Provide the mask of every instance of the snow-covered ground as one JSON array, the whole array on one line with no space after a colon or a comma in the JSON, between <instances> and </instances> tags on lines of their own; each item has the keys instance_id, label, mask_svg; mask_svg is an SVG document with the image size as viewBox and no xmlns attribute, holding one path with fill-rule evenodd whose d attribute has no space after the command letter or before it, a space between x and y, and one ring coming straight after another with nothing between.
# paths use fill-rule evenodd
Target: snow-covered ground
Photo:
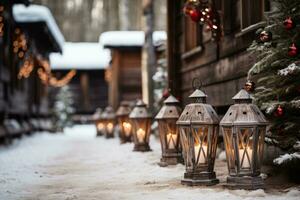
<instances>
[{"instance_id":1,"label":"snow-covered ground","mask_svg":"<svg viewBox=\"0 0 300 200\"><path fill-rule=\"evenodd\" d=\"M209 200L214 199L268 199L272 200L285 199L299 199L300 195L300 191L296 189L291 189L286 192L282 193L275 190L266 192L262 190L251 191L239 190L228 190L219 185L211 187L187 187L180 184L180 180L184 171L184 167L180 165L168 168L162 168L157 165L160 157L160 146L158 141L153 136L151 139L151 147L154 151L146 153L132 152L132 144L120 145L117 138L108 140L104 138L95 138L96 132L94 126L85 125L67 129L65 134L51 134L43 133L34 135L15 142L11 147L0 147L0 200L15 200L19 199L38 200L69 200L82 199L86 200L95 199L99 200L114 199L185 199L205 199ZM217 160L216 167L217 175L223 183L227 174L225 161Z\"/></svg>"}]
</instances>

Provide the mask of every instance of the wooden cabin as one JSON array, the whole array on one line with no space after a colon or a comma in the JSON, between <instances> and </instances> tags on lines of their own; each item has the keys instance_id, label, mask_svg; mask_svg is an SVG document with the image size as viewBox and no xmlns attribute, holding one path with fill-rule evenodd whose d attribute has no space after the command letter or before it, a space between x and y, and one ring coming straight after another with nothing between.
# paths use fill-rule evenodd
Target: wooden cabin
<instances>
[{"instance_id":1,"label":"wooden cabin","mask_svg":"<svg viewBox=\"0 0 300 200\"><path fill-rule=\"evenodd\" d=\"M64 39L57 26L50 11L46 7L34 5L27 6L28 1L4 1L0 3L0 7L3 11L0 14L4 19L4 24L0 39L0 75L0 132L10 133L9 136L19 135L34 129L36 130L44 128L44 120L40 120L41 117L49 116L47 98L47 86L43 84L38 76L37 71L39 64L38 59L49 60L49 52L61 52L61 44ZM25 63L30 60L32 68L24 70ZM26 72L26 77L20 77L21 68ZM27 4L25 6L19 3Z\"/></svg>"},{"instance_id":2,"label":"wooden cabin","mask_svg":"<svg viewBox=\"0 0 300 200\"><path fill-rule=\"evenodd\" d=\"M192 91L192 80L197 77L203 82L203 90L208 94L208 102L212 104L220 115L225 113L229 105L233 103L232 98L245 83L248 69L252 66L255 60L249 54L246 50L255 38L255 31L259 28L264 26L264 15L269 11L272 6L268 0L210 0L210 2L221 16L221 25L223 29L223 36L218 43L211 41L211 33L198 23L194 22L183 14L184 0L167 0L167 14L168 54L167 58L168 64L169 85L176 96L181 96L184 105L188 102L188 97Z\"/></svg>"},{"instance_id":3,"label":"wooden cabin","mask_svg":"<svg viewBox=\"0 0 300 200\"><path fill-rule=\"evenodd\" d=\"M109 67L106 71L106 80L108 83L109 96L108 97L108 103L116 110L121 101L134 101L142 98L142 83L141 76L142 54L142 48L144 44L145 37L144 32L140 31L109 31L101 34L99 38L100 44L107 48L111 50L111 62ZM166 36L165 32L159 31L153 33L154 46L161 40L165 40Z\"/></svg>"},{"instance_id":4,"label":"wooden cabin","mask_svg":"<svg viewBox=\"0 0 300 200\"><path fill-rule=\"evenodd\" d=\"M66 43L63 47L63 54L59 54L55 53L50 55L50 62L52 70L52 74L53 72L57 78L63 77L69 70L74 69L77 71L76 76L70 81L69 86L71 91L73 95L75 112L76 115L93 114L99 107L103 108L107 106L108 90L107 84L105 80L105 69L109 64L110 58L110 54L109 50L103 49L99 43ZM51 105L53 105L55 101L55 95L58 91L58 88L53 88L50 96L51 100Z\"/></svg>"}]
</instances>

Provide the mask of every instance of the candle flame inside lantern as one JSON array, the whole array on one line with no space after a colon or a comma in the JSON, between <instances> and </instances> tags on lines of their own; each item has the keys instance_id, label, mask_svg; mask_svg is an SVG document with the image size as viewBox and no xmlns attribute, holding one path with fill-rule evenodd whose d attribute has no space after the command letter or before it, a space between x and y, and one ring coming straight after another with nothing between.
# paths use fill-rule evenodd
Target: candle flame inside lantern
<instances>
[{"instance_id":1,"label":"candle flame inside lantern","mask_svg":"<svg viewBox=\"0 0 300 200\"><path fill-rule=\"evenodd\" d=\"M141 128L139 128L136 133L137 133L137 139L139 143L144 143L145 134L145 130L144 130Z\"/></svg>"},{"instance_id":2,"label":"candle flame inside lantern","mask_svg":"<svg viewBox=\"0 0 300 200\"><path fill-rule=\"evenodd\" d=\"M102 123L98 123L97 127L99 131L100 130L103 130L104 128L104 124Z\"/></svg>"},{"instance_id":3,"label":"candle flame inside lantern","mask_svg":"<svg viewBox=\"0 0 300 200\"><path fill-rule=\"evenodd\" d=\"M111 133L113 132L113 126L114 128L113 123L112 124L111 122L107 124L107 129L108 133L112 134Z\"/></svg>"},{"instance_id":4,"label":"candle flame inside lantern","mask_svg":"<svg viewBox=\"0 0 300 200\"><path fill-rule=\"evenodd\" d=\"M177 134L168 133L167 136L167 140L168 148L171 149L175 149L177 138Z\"/></svg>"},{"instance_id":5,"label":"candle flame inside lantern","mask_svg":"<svg viewBox=\"0 0 300 200\"><path fill-rule=\"evenodd\" d=\"M250 166L250 163L252 159L252 152L253 150L251 148L247 147L246 150L244 148L240 149L239 150L239 157L241 168L250 168L251 164Z\"/></svg>"},{"instance_id":6,"label":"candle flame inside lantern","mask_svg":"<svg viewBox=\"0 0 300 200\"><path fill-rule=\"evenodd\" d=\"M202 163L202 164L206 162L207 152L207 146L203 144L202 143L202 148L201 145L199 143L195 143L194 148L195 156L195 160L199 162L196 163Z\"/></svg>"},{"instance_id":7,"label":"candle flame inside lantern","mask_svg":"<svg viewBox=\"0 0 300 200\"><path fill-rule=\"evenodd\" d=\"M132 128L131 124L127 122L123 122L122 124L124 132L125 132L125 134L127 137L130 136L131 132L131 128Z\"/></svg>"}]
</instances>

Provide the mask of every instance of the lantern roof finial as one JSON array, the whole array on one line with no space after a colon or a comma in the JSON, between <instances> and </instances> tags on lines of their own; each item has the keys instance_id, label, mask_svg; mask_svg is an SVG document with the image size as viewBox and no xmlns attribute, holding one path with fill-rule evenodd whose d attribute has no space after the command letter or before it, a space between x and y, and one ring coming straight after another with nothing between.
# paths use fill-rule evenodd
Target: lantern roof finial
<instances>
[{"instance_id":1,"label":"lantern roof finial","mask_svg":"<svg viewBox=\"0 0 300 200\"><path fill-rule=\"evenodd\" d=\"M139 119L146 118L151 118L152 116L148 111L147 106L142 100L138 100L135 106L129 115L129 118L136 119L141 118Z\"/></svg>"},{"instance_id":2,"label":"lantern roof finial","mask_svg":"<svg viewBox=\"0 0 300 200\"><path fill-rule=\"evenodd\" d=\"M196 100L194 101L197 103L206 103L206 100L207 96L204 92L199 89L197 89L188 97Z\"/></svg>"},{"instance_id":3,"label":"lantern roof finial","mask_svg":"<svg viewBox=\"0 0 300 200\"><path fill-rule=\"evenodd\" d=\"M252 99L253 99L250 93L245 90L246 89L241 89L232 99L237 103L241 102L244 103L252 103Z\"/></svg>"},{"instance_id":4,"label":"lantern roof finial","mask_svg":"<svg viewBox=\"0 0 300 200\"><path fill-rule=\"evenodd\" d=\"M220 123L220 125L224 126L243 125L264 125L268 124L268 123L263 114L260 110L256 105L252 103L252 96L244 89L242 89L232 98L235 102L235 104L231 106L230 107L225 115L222 119Z\"/></svg>"},{"instance_id":5,"label":"lantern roof finial","mask_svg":"<svg viewBox=\"0 0 300 200\"><path fill-rule=\"evenodd\" d=\"M206 98L207 96L204 92L199 89L197 89L188 97L193 98Z\"/></svg>"},{"instance_id":6,"label":"lantern roof finial","mask_svg":"<svg viewBox=\"0 0 300 200\"><path fill-rule=\"evenodd\" d=\"M156 116L155 119L159 120L162 119L178 119L181 113L181 109L178 104L179 104L179 102L174 96L170 95L164 102L164 104Z\"/></svg>"},{"instance_id":7,"label":"lantern roof finial","mask_svg":"<svg viewBox=\"0 0 300 200\"><path fill-rule=\"evenodd\" d=\"M129 115L131 111L130 104L128 101L122 101L120 104L120 106L117 111L116 114L116 116L120 117L121 116L125 116Z\"/></svg>"},{"instance_id":8,"label":"lantern roof finial","mask_svg":"<svg viewBox=\"0 0 300 200\"><path fill-rule=\"evenodd\" d=\"M146 105L143 101L139 99L135 105L137 107L146 107Z\"/></svg>"},{"instance_id":9,"label":"lantern roof finial","mask_svg":"<svg viewBox=\"0 0 300 200\"><path fill-rule=\"evenodd\" d=\"M194 92L188 97L191 98L196 99L196 102L203 103L207 102L206 101L207 95L201 90L200 90L203 84L202 83L200 79L196 78L194 78L192 82L192 85L194 89Z\"/></svg>"},{"instance_id":10,"label":"lantern roof finial","mask_svg":"<svg viewBox=\"0 0 300 200\"><path fill-rule=\"evenodd\" d=\"M176 104L180 102L172 95L171 95L163 102L166 104Z\"/></svg>"}]
</instances>

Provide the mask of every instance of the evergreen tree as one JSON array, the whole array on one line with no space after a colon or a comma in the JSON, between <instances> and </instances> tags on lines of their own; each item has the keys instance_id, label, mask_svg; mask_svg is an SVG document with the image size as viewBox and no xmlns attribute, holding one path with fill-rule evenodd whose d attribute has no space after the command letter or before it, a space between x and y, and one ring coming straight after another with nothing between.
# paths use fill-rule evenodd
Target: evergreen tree
<instances>
[{"instance_id":1,"label":"evergreen tree","mask_svg":"<svg viewBox=\"0 0 300 200\"><path fill-rule=\"evenodd\" d=\"M249 49L257 59L257 61L248 73L248 78L253 79L257 79L257 87L254 96L257 103L266 114L271 122L270 128L265 141L279 147L288 153L280 158L274 160L275 163L280 164L290 161L300 160L300 67L298 47L300 47L300 4L299 0L273 0L275 9L268 14L266 27L262 30L257 30L257 39L252 44Z\"/></svg>"},{"instance_id":2,"label":"evergreen tree","mask_svg":"<svg viewBox=\"0 0 300 200\"><path fill-rule=\"evenodd\" d=\"M158 112L162 106L163 102L168 95L169 92L167 88L167 69L165 44L162 40L162 43L158 49L158 50L160 53L158 59L156 70L152 78L154 83L154 92L153 90L154 96L154 112Z\"/></svg>"},{"instance_id":3,"label":"evergreen tree","mask_svg":"<svg viewBox=\"0 0 300 200\"><path fill-rule=\"evenodd\" d=\"M72 122L71 117L74 112L74 108L72 107L73 103L73 96L69 88L69 86L64 86L62 87L61 87L56 97L56 101L54 107L54 112L56 120L55 124L57 129L59 130L63 130L64 127L71 126L72 124Z\"/></svg>"}]
</instances>

